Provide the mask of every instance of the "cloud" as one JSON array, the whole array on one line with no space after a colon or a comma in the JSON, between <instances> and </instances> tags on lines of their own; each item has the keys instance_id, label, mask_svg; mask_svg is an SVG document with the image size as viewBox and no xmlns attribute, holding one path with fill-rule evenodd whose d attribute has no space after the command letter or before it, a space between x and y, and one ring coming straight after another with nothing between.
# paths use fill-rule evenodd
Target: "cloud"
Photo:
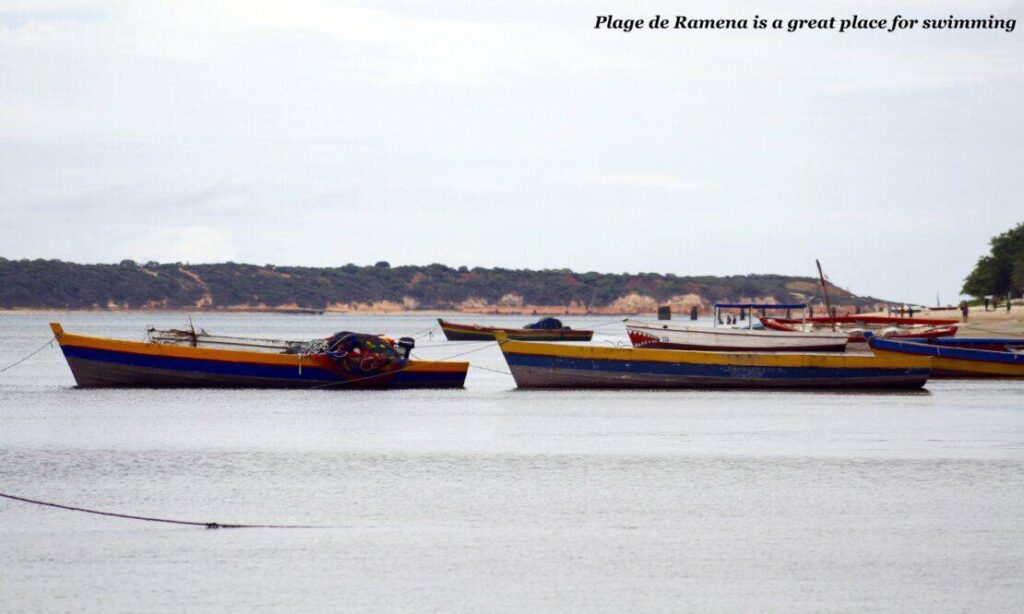
<instances>
[{"instance_id":1,"label":"cloud","mask_svg":"<svg viewBox=\"0 0 1024 614\"><path fill-rule=\"evenodd\" d=\"M603 184L633 187L696 192L707 192L714 191L717 186L714 182L688 179L673 174L652 172L618 172L598 176L593 179Z\"/></svg>"},{"instance_id":2,"label":"cloud","mask_svg":"<svg viewBox=\"0 0 1024 614\"><path fill-rule=\"evenodd\" d=\"M122 239L105 250L111 255L107 259L114 262L120 258L131 258L140 262L152 260L164 262L188 262L195 263L227 261L237 259L237 251L233 243L223 231L215 228L191 226L170 226L172 227L152 228L141 232L137 235Z\"/></svg>"},{"instance_id":3,"label":"cloud","mask_svg":"<svg viewBox=\"0 0 1024 614\"><path fill-rule=\"evenodd\" d=\"M11 0L0 13L0 241L6 257L55 257L84 261L156 258L193 261L230 258L298 264L458 259L460 264L704 272L746 272L756 262L761 270L804 271L813 254L851 264L842 281L874 294L942 289L960 259L951 244L984 246L1020 210L1014 163L1024 155L1024 130L1016 120L1024 90L1019 33L889 35L885 33L595 32L593 3L496 0L482 3L423 0L252 2L170 2ZM955 1L843 0L826 12L943 17L964 7ZM633 16L681 12L696 17L750 16L749 3L698 0L676 8L654 0L614 7ZM773 5L772 16L809 18L825 11L819 2L801 0ZM1022 6L997 1L972 11L1008 15ZM927 266L900 254L912 249L931 258ZM509 231L480 233L480 219ZM351 234L395 240L339 241ZM971 233L952 242L953 226Z\"/></svg>"}]
</instances>

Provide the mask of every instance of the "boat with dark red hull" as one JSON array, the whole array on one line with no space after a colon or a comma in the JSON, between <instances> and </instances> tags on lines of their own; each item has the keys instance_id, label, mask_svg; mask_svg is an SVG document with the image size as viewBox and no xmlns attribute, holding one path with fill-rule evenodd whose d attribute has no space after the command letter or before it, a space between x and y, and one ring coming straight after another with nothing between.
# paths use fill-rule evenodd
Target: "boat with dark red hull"
<instances>
[{"instance_id":1,"label":"boat with dark red hull","mask_svg":"<svg viewBox=\"0 0 1024 614\"><path fill-rule=\"evenodd\" d=\"M937 325L931 324L908 324L905 317L902 325L888 323L893 320L886 318L871 322L850 318L836 317L834 330L848 335L848 343L860 345L857 349L865 349L867 342L866 332L879 337L896 339L905 338L932 338L951 337L956 335L958 328L956 321L931 319L914 319L919 322L955 322L951 324ZM800 320L762 317L761 322L765 329L783 332L800 333L809 333L832 330L832 318L809 318L803 325Z\"/></svg>"},{"instance_id":2,"label":"boat with dark red hull","mask_svg":"<svg viewBox=\"0 0 1024 614\"><path fill-rule=\"evenodd\" d=\"M439 318L438 322L446 338L452 341L493 341L497 332L503 333L510 339L524 341L591 341L594 332L590 330L577 330L562 325L560 320L553 318L545 318L535 323L522 328L489 327L476 324L460 324L443 320Z\"/></svg>"}]
</instances>

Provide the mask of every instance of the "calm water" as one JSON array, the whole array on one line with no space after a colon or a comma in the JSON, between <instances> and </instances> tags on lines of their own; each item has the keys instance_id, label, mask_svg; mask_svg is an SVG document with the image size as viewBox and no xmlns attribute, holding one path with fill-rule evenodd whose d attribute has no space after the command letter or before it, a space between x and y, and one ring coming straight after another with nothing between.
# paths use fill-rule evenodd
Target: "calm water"
<instances>
[{"instance_id":1,"label":"calm water","mask_svg":"<svg viewBox=\"0 0 1024 614\"><path fill-rule=\"evenodd\" d=\"M1024 382L933 382L920 394L652 391L516 391L509 375L473 368L465 390L380 392L338 391L77 391L58 349L49 349L0 376L0 491L81 506L163 517L219 522L319 524L332 528L295 530L207 530L105 518L0 500L0 611L220 610L727 611L1020 611L1024 591ZM186 314L0 314L0 368L45 342L48 321L58 317L70 332L140 339L146 325L184 326ZM201 314L195 324L220 333L312 338L346 329L406 336L432 326L429 318ZM419 335L420 357L438 358L486 346L464 358L491 370L506 368L494 346L445 343ZM570 318L572 326L603 325L601 343L626 341L616 319ZM522 319L463 318L512 324Z\"/></svg>"}]
</instances>

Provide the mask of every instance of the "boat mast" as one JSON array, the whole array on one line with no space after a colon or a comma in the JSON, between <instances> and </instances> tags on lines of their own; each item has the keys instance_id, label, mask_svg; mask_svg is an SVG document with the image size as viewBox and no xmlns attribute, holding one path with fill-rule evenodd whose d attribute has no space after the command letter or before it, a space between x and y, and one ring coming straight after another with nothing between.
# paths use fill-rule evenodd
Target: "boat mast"
<instances>
[{"instance_id":1,"label":"boat mast","mask_svg":"<svg viewBox=\"0 0 1024 614\"><path fill-rule=\"evenodd\" d=\"M822 287L828 316L829 316L832 326L832 331L835 332L836 328L835 317L832 311L828 294L827 286L820 261L816 259L816 264L819 272L819 276Z\"/></svg>"}]
</instances>

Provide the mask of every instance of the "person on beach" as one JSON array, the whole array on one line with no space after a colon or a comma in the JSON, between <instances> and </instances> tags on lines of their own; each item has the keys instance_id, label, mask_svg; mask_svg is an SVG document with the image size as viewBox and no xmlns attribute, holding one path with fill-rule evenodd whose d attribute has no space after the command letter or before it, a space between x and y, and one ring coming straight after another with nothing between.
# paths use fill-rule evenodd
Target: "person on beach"
<instances>
[{"instance_id":1,"label":"person on beach","mask_svg":"<svg viewBox=\"0 0 1024 614\"><path fill-rule=\"evenodd\" d=\"M969 308L968 304L966 300L962 300L959 305L962 314L962 318L964 322L968 321Z\"/></svg>"},{"instance_id":2,"label":"person on beach","mask_svg":"<svg viewBox=\"0 0 1024 614\"><path fill-rule=\"evenodd\" d=\"M988 297L984 297L984 311L988 313L989 309L990 300Z\"/></svg>"}]
</instances>

